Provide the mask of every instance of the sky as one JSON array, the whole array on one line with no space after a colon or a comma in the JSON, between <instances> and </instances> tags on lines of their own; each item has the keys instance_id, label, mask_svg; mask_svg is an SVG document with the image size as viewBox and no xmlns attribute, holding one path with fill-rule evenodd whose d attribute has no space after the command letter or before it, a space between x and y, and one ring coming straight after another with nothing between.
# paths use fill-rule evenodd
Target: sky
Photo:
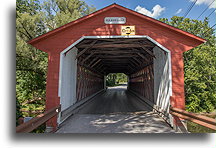
<instances>
[{"instance_id":1,"label":"sky","mask_svg":"<svg viewBox=\"0 0 216 148\"><path fill-rule=\"evenodd\" d=\"M180 16L184 16L186 13L190 5L195 1L196 1L195 5L193 7L186 17L193 19L197 19L202 20L206 17L209 16L210 26L214 25L216 22L216 14L215 10L216 6L216 0L82 0L84 1L89 5L93 5L98 10L103 8L111 4L115 3L123 6L130 9L149 16L157 19L162 18L170 18L175 15ZM200 17L200 15L206 8L206 10Z\"/></svg>"}]
</instances>

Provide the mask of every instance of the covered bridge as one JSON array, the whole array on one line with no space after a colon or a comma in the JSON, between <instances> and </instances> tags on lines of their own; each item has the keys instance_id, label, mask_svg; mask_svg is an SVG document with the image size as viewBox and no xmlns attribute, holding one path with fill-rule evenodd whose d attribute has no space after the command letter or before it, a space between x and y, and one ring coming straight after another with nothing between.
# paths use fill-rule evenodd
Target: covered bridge
<instances>
[{"instance_id":1,"label":"covered bridge","mask_svg":"<svg viewBox=\"0 0 216 148\"><path fill-rule=\"evenodd\" d=\"M125 73L128 77L128 90L138 96L155 110L161 112L163 116L172 126L177 127L181 125L180 120L175 119L169 113L170 106L181 109L185 109L184 84L184 76L183 53L205 42L205 40L194 35L176 28L154 19L131 10L116 4L113 4L109 6L67 24L40 36L28 42L30 44L38 49L48 53L48 68L46 90L46 111L61 104L61 111L59 115L51 119L47 122L47 126L56 129L66 118L70 116L76 107L85 102L84 100L88 99L96 95L103 90L106 90L105 76L111 73Z\"/></svg>"}]
</instances>

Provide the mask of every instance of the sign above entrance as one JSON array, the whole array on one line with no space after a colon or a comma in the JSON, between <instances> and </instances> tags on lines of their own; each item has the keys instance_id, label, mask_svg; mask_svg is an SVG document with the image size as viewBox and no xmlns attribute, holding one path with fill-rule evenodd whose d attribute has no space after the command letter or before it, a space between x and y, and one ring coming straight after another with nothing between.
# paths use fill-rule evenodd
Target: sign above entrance
<instances>
[{"instance_id":1,"label":"sign above entrance","mask_svg":"<svg viewBox=\"0 0 216 148\"><path fill-rule=\"evenodd\" d=\"M124 36L135 35L135 26L121 26L121 35Z\"/></svg>"},{"instance_id":2,"label":"sign above entrance","mask_svg":"<svg viewBox=\"0 0 216 148\"><path fill-rule=\"evenodd\" d=\"M105 17L104 19L104 23L107 24L125 24L126 22L126 18L124 17Z\"/></svg>"}]
</instances>

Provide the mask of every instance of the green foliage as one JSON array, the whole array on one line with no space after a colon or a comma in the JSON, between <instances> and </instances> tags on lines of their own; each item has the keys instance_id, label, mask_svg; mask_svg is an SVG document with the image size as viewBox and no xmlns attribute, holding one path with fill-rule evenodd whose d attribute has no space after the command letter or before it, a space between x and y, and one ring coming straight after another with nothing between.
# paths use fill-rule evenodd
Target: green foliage
<instances>
[{"instance_id":1,"label":"green foliage","mask_svg":"<svg viewBox=\"0 0 216 148\"><path fill-rule=\"evenodd\" d=\"M47 0L49 1L45 1L43 5L43 9L45 13L46 23L47 28L50 30L52 30L56 28L79 18L83 16L87 15L95 11L96 9L93 7L88 6L84 1L76 0Z\"/></svg>"},{"instance_id":2,"label":"green foliage","mask_svg":"<svg viewBox=\"0 0 216 148\"><path fill-rule=\"evenodd\" d=\"M16 0L16 12L24 13L28 13L32 15L35 14L40 10L41 10L41 8L39 4L39 0Z\"/></svg>"},{"instance_id":3,"label":"green foliage","mask_svg":"<svg viewBox=\"0 0 216 148\"><path fill-rule=\"evenodd\" d=\"M189 122L188 120L187 124L187 128L189 132L194 133L216 133L216 130L211 129L200 125L193 122Z\"/></svg>"},{"instance_id":4,"label":"green foliage","mask_svg":"<svg viewBox=\"0 0 216 148\"><path fill-rule=\"evenodd\" d=\"M40 51L27 44L28 43L25 42L46 32L45 27L43 23L42 12L39 12L41 9L38 1L28 0L17 0L17 8L16 15L17 13L16 24L16 98L21 110L32 111L36 110L37 104L22 104L27 100L36 98L41 97L45 98L45 85L47 66L47 54ZM18 114L22 115L23 117L28 116L37 116L31 114L27 112L20 112L20 110L17 110Z\"/></svg>"},{"instance_id":5,"label":"green foliage","mask_svg":"<svg viewBox=\"0 0 216 148\"><path fill-rule=\"evenodd\" d=\"M127 81L127 76L123 73L111 73L107 75L106 80L106 85L109 86L115 86L121 83L126 83Z\"/></svg>"},{"instance_id":6,"label":"green foliage","mask_svg":"<svg viewBox=\"0 0 216 148\"><path fill-rule=\"evenodd\" d=\"M20 111L19 112L20 108L20 104L17 100L16 102L16 127L18 124L18 120L21 116L22 118L22 115Z\"/></svg>"},{"instance_id":7,"label":"green foliage","mask_svg":"<svg viewBox=\"0 0 216 148\"><path fill-rule=\"evenodd\" d=\"M16 5L16 101L16 106L17 108L16 117L17 121L20 117L30 116L35 117L38 113L38 111L43 111L45 106L45 96L47 65L48 60L47 53L42 52L27 44L26 42L32 39L45 33L50 30L54 29L71 21L95 11L95 8L88 5L82 1L78 0L49 0L42 3L38 0L17 0Z\"/></svg>"},{"instance_id":8,"label":"green foliage","mask_svg":"<svg viewBox=\"0 0 216 148\"><path fill-rule=\"evenodd\" d=\"M215 38L214 29L209 27L209 23L208 18L205 18L204 21L192 20L188 18L179 17L174 15L170 20L163 18L161 21L183 30L191 33L206 39L207 42L195 48L184 53L184 61L185 83L185 90L186 102L187 110L193 112L210 112L214 110L216 106L216 100L215 79L216 74L215 67L216 66L215 59L216 59L215 52L216 51L215 44Z\"/></svg>"}]
</instances>

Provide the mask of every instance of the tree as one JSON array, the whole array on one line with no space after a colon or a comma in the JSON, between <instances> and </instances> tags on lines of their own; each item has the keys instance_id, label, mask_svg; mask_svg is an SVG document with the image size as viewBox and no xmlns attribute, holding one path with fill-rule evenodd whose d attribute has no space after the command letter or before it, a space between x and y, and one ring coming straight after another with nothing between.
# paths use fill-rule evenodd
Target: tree
<instances>
[{"instance_id":1,"label":"tree","mask_svg":"<svg viewBox=\"0 0 216 148\"><path fill-rule=\"evenodd\" d=\"M109 86L114 86L121 83L126 83L127 81L127 76L123 73L111 73L107 75L106 80L106 85Z\"/></svg>"},{"instance_id":2,"label":"tree","mask_svg":"<svg viewBox=\"0 0 216 148\"><path fill-rule=\"evenodd\" d=\"M73 20L88 14L94 11L95 9L94 7L90 7L82 1L78 0L52 0L46 1L42 3L38 0L17 0L16 11L16 92L17 104L16 102L17 110L17 118L24 116L37 116L31 113L38 110L44 110L45 104L46 83L47 63L48 59L47 54L25 43L30 40L47 32ZM37 99L42 98L44 99Z\"/></svg>"},{"instance_id":3,"label":"tree","mask_svg":"<svg viewBox=\"0 0 216 148\"><path fill-rule=\"evenodd\" d=\"M169 20L165 18L159 20L178 28L196 35L206 39L207 42L195 48L184 53L184 61L185 83L185 88L186 106L188 111L197 112L210 112L214 110L216 102L215 79L216 72L215 69L216 64L215 61L216 58L215 53L216 49L215 48L215 38L214 29L210 28L208 18L206 18L202 21L186 18L175 16Z\"/></svg>"},{"instance_id":4,"label":"tree","mask_svg":"<svg viewBox=\"0 0 216 148\"><path fill-rule=\"evenodd\" d=\"M43 23L42 12L40 12L41 8L38 0L17 0L16 19L16 96L18 104L17 109L18 113L21 109L28 111L39 109L43 109L44 105L36 104L35 105L27 104L22 105L26 100L41 97L45 98L45 85L47 61L47 54L40 51L27 44L26 42L46 32L45 27ZM29 112L20 112L19 115L24 116L30 116Z\"/></svg>"},{"instance_id":5,"label":"tree","mask_svg":"<svg viewBox=\"0 0 216 148\"><path fill-rule=\"evenodd\" d=\"M89 14L95 11L96 10L95 7L92 6L88 6L84 1L76 0L47 0L49 1L45 1L43 5L43 9L45 13L46 19L46 25L50 31L51 30L52 30L67 23L68 23L81 17Z\"/></svg>"}]
</instances>

